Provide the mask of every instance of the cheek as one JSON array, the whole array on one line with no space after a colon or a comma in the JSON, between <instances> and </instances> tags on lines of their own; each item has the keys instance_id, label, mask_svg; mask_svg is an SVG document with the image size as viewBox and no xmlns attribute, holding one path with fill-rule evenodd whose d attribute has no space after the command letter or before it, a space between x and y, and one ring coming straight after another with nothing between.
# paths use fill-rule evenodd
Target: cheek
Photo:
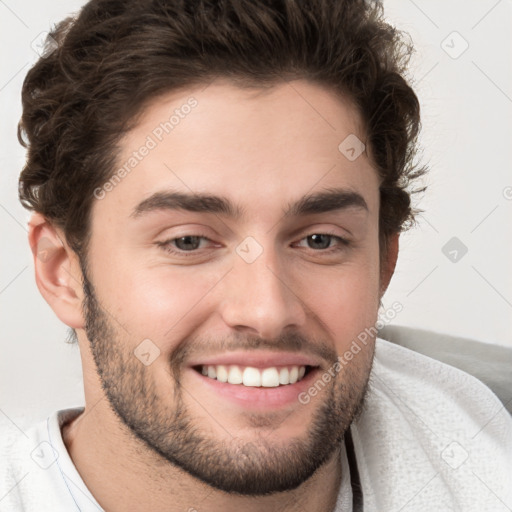
<instances>
[{"instance_id":1,"label":"cheek","mask_svg":"<svg viewBox=\"0 0 512 512\"><path fill-rule=\"evenodd\" d=\"M369 252L366 257L359 259L351 264L329 272L320 271L301 278L302 299L329 329L328 335L332 337L336 342L338 352L344 351L357 336L367 328L375 324L377 318L379 306L379 269L378 252L373 254Z\"/></svg>"},{"instance_id":2,"label":"cheek","mask_svg":"<svg viewBox=\"0 0 512 512\"><path fill-rule=\"evenodd\" d=\"M133 336L143 339L147 338L154 339L163 348L162 344L171 339L179 339L190 334L191 329L198 326L198 315L204 312L210 292L222 278L226 271L188 266L188 267L163 267L127 268L122 272L130 278L120 278L121 274L113 280L105 281L111 285L102 287L107 291L112 308L119 320Z\"/></svg>"}]
</instances>

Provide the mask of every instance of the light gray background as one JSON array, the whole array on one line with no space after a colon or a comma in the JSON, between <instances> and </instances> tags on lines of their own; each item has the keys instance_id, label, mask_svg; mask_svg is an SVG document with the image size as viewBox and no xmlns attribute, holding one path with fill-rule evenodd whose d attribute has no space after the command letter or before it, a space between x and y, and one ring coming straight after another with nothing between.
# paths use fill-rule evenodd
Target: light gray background
<instances>
[{"instance_id":1,"label":"light gray background","mask_svg":"<svg viewBox=\"0 0 512 512\"><path fill-rule=\"evenodd\" d=\"M512 346L512 272L512 172L512 61L511 56L512 0L495 0L384 0L388 19L400 29L408 31L416 47L412 71L423 112L422 159L432 167L427 182L429 190L418 205L425 211L414 230L402 236L400 257L394 278L384 301L385 308L397 301L403 305L403 311L395 318L394 323L458 335L492 343ZM78 9L84 2L75 0L29 1L0 0L0 42L2 50L0 72L0 237L0 420L14 421L21 427L44 418L53 410L82 404L83 398L78 348L65 343L66 330L40 295L35 284L33 263L27 240L26 225L29 215L17 201L17 180L24 161L24 152L16 139L16 125L21 113L20 90L25 74L38 57L30 43L54 23ZM469 250L454 263L441 250L452 237L457 237ZM465 43L469 44L468 49L455 59Z\"/></svg>"}]
</instances>

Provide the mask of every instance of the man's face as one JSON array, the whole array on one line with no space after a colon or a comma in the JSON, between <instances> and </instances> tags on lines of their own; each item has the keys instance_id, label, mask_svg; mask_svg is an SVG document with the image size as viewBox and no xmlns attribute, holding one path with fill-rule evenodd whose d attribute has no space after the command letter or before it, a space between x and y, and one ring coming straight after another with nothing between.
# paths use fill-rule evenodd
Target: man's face
<instances>
[{"instance_id":1,"label":"man's face","mask_svg":"<svg viewBox=\"0 0 512 512\"><path fill-rule=\"evenodd\" d=\"M378 228L379 180L365 153L353 160L337 148L351 133L364 139L356 112L332 93L302 80L277 86L259 95L223 82L158 98L146 110L139 124L121 143L120 168L138 151L138 161L127 175L94 203L85 290L86 332L105 394L121 422L152 451L211 485L228 492L261 494L295 488L337 452L342 436L362 404L373 357L373 341L368 344L326 384L322 379L359 333L376 322L380 292ZM173 207L171 194L198 195L218 196L232 204L232 213L220 207L217 199L204 200L196 211ZM179 122L167 133L161 127L192 96L198 104L180 110ZM340 198L304 202L304 196L336 191ZM316 383L319 391L307 404L297 398ZM80 342L85 344L83 331L79 331Z\"/></svg>"}]
</instances>

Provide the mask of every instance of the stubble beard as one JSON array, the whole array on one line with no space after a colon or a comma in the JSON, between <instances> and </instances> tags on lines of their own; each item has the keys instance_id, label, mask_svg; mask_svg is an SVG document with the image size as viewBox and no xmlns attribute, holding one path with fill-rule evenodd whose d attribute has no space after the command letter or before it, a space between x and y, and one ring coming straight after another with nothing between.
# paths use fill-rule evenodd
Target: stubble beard
<instances>
[{"instance_id":1,"label":"stubble beard","mask_svg":"<svg viewBox=\"0 0 512 512\"><path fill-rule=\"evenodd\" d=\"M361 367L346 365L330 387L326 387L314 398L322 400L304 436L291 439L277 446L255 427L254 439L249 441L235 437L227 441L213 438L188 409L183 398L194 390L184 391L180 382L180 367L173 366L172 361L181 358L176 352L170 356L169 377L174 388L172 403L164 403L159 397L150 367L145 367L135 356L127 335L123 341L122 331L116 328L102 309L94 293L93 288L82 267L85 299L83 307L86 324L85 329L103 389L112 410L136 441L171 464L213 487L227 493L249 496L260 496L295 489L307 480L320 468L338 454L346 430L363 409L374 352L360 359ZM222 417L211 420L222 424Z\"/></svg>"}]
</instances>

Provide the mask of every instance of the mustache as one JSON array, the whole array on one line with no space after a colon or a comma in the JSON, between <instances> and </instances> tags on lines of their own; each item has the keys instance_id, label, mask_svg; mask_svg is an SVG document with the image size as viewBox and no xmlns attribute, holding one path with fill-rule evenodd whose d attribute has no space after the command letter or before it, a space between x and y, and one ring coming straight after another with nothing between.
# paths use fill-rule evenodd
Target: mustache
<instances>
[{"instance_id":1,"label":"mustache","mask_svg":"<svg viewBox=\"0 0 512 512\"><path fill-rule=\"evenodd\" d=\"M337 361L338 355L332 346L322 340L314 341L298 333L285 333L273 340L260 337L235 333L229 337L219 339L199 337L184 339L176 348L171 355L171 365L175 375L179 374L179 370L189 360L194 357L212 355L230 351L251 350L265 350L279 352L283 351L300 353L315 356L325 362L326 368L328 368Z\"/></svg>"}]
</instances>

